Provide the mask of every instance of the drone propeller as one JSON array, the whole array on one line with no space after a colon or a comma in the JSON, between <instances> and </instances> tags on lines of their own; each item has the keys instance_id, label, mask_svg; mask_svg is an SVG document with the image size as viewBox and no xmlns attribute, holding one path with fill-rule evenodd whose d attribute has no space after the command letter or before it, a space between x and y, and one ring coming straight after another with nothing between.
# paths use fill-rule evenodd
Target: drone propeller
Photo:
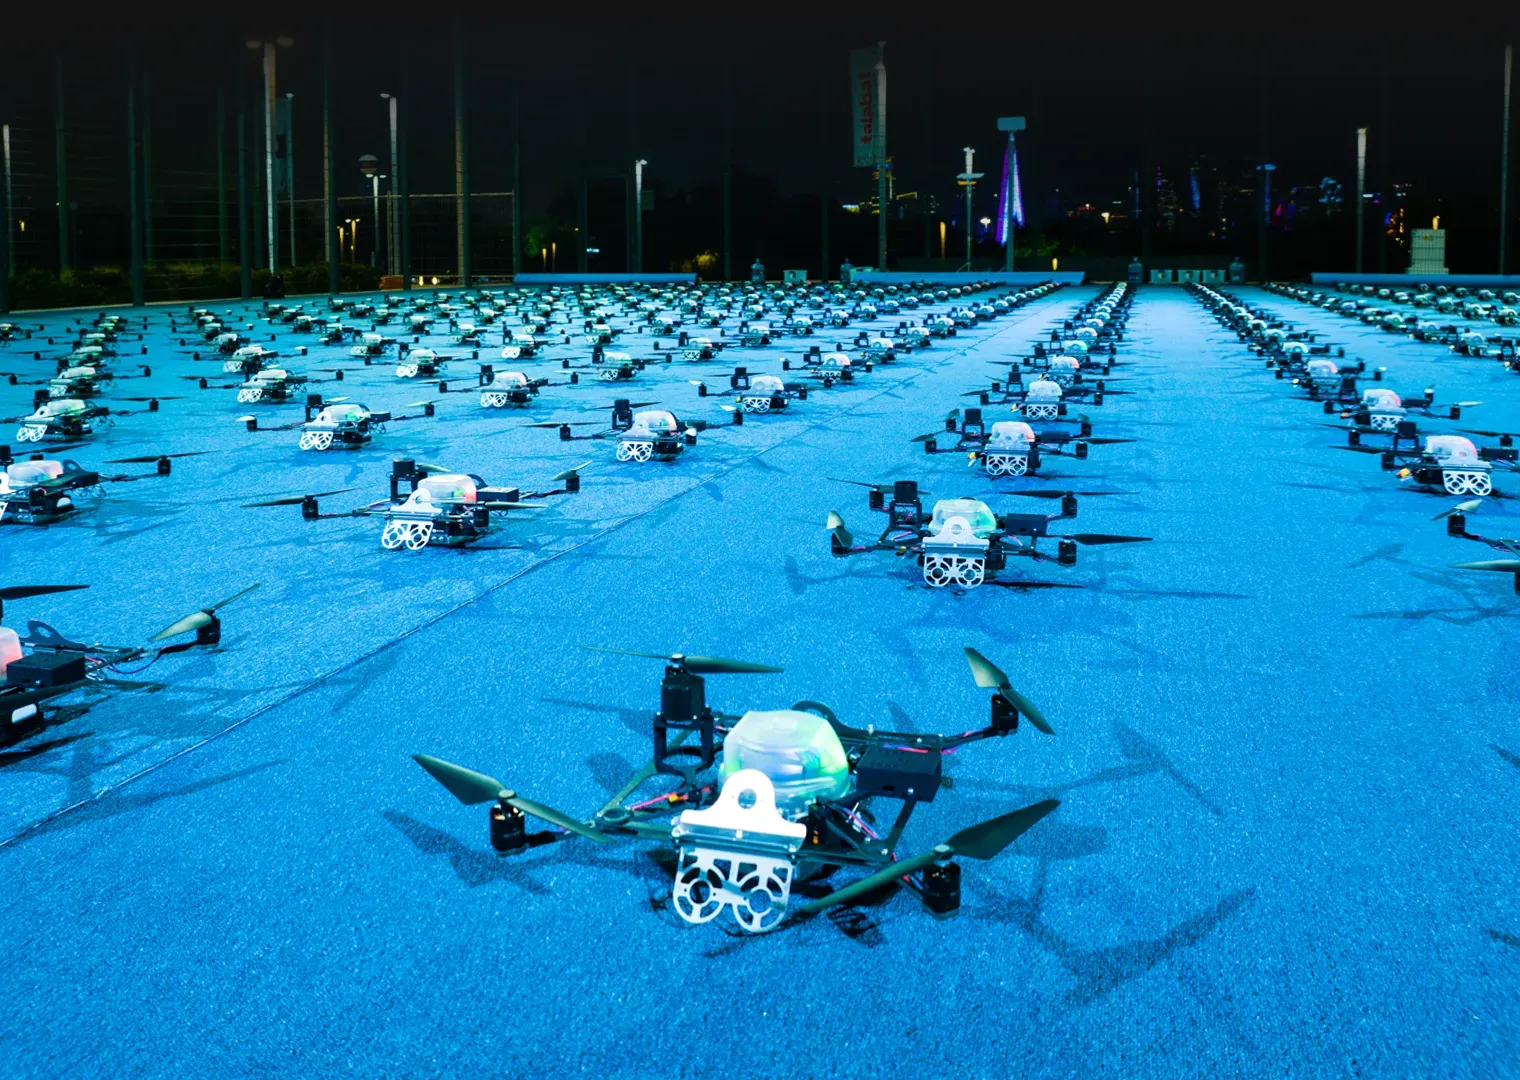
<instances>
[{"instance_id":1,"label":"drone propeller","mask_svg":"<svg viewBox=\"0 0 1520 1080\"><path fill-rule=\"evenodd\" d=\"M1007 677L998 667L973 648L965 647L964 651L978 687L995 689L1039 730L1045 734L1055 734L1039 709L1023 695L1011 686Z\"/></svg>"},{"instance_id":2,"label":"drone propeller","mask_svg":"<svg viewBox=\"0 0 1520 1080\"><path fill-rule=\"evenodd\" d=\"M797 912L804 917L867 894L895 880L923 869L935 862L959 855L985 860L992 859L1059 805L1058 800L1047 800L963 829L929 851L893 863L821 898L802 905Z\"/></svg>"},{"instance_id":3,"label":"drone propeller","mask_svg":"<svg viewBox=\"0 0 1520 1080\"><path fill-rule=\"evenodd\" d=\"M1142 542L1148 542L1154 539L1149 537L1131 536L1111 534L1082 533L1062 536L1061 539L1067 539L1083 545L1103 545Z\"/></svg>"},{"instance_id":4,"label":"drone propeller","mask_svg":"<svg viewBox=\"0 0 1520 1080\"><path fill-rule=\"evenodd\" d=\"M256 508L299 505L308 498L322 498L351 491L356 489L340 489L329 492L287 496L243 505L244 508Z\"/></svg>"},{"instance_id":5,"label":"drone propeller","mask_svg":"<svg viewBox=\"0 0 1520 1080\"><path fill-rule=\"evenodd\" d=\"M37 585L35 586L22 586L0 587L0 602L78 590L89 588L89 585Z\"/></svg>"},{"instance_id":6,"label":"drone propeller","mask_svg":"<svg viewBox=\"0 0 1520 1080\"><path fill-rule=\"evenodd\" d=\"M1503 438L1507 437L1511 438L1520 437L1520 433L1471 429L1458 429L1466 434L1470 434L1488 438Z\"/></svg>"},{"instance_id":7,"label":"drone propeller","mask_svg":"<svg viewBox=\"0 0 1520 1080\"><path fill-rule=\"evenodd\" d=\"M1069 495L1085 497L1104 496L1124 496L1137 494L1133 492L1121 491L1066 491L1054 489L1031 489L1007 492L1005 494L1046 499L1059 499Z\"/></svg>"},{"instance_id":8,"label":"drone propeller","mask_svg":"<svg viewBox=\"0 0 1520 1080\"><path fill-rule=\"evenodd\" d=\"M557 482L569 479L578 475L583 470L593 463L589 460L557 474L551 478L551 482Z\"/></svg>"},{"instance_id":9,"label":"drone propeller","mask_svg":"<svg viewBox=\"0 0 1520 1080\"><path fill-rule=\"evenodd\" d=\"M1507 558L1450 564L1450 568L1513 573L1520 573L1520 558Z\"/></svg>"},{"instance_id":10,"label":"drone propeller","mask_svg":"<svg viewBox=\"0 0 1520 1080\"><path fill-rule=\"evenodd\" d=\"M157 400L158 401L183 400L183 398L178 396L136 396L134 397L118 397L113 400L139 403Z\"/></svg>"},{"instance_id":11,"label":"drone propeller","mask_svg":"<svg viewBox=\"0 0 1520 1080\"><path fill-rule=\"evenodd\" d=\"M781 673L784 669L718 657L694 656L681 654L663 655L583 645L579 645L584 650L661 660L696 675L731 673Z\"/></svg>"},{"instance_id":12,"label":"drone propeller","mask_svg":"<svg viewBox=\"0 0 1520 1080\"><path fill-rule=\"evenodd\" d=\"M178 458L192 456L199 456L211 453L215 451L202 451L200 452L185 452L173 454L146 455L121 459L109 459L103 463L110 464L149 464L154 463L164 458Z\"/></svg>"},{"instance_id":13,"label":"drone propeller","mask_svg":"<svg viewBox=\"0 0 1520 1080\"><path fill-rule=\"evenodd\" d=\"M415 467L418 471L427 474L451 474L455 471L445 466L423 462L416 462Z\"/></svg>"},{"instance_id":14,"label":"drone propeller","mask_svg":"<svg viewBox=\"0 0 1520 1080\"><path fill-rule=\"evenodd\" d=\"M552 808L521 797L493 778L429 755L413 755L415 761L420 765L463 804L470 805L496 800L513 807L518 810L598 843L611 843L611 838Z\"/></svg>"},{"instance_id":15,"label":"drone propeller","mask_svg":"<svg viewBox=\"0 0 1520 1080\"><path fill-rule=\"evenodd\" d=\"M1438 521L1455 515L1472 513L1482 505L1481 497L1461 502L1455 506L1434 516L1431 520Z\"/></svg>"},{"instance_id":16,"label":"drone propeller","mask_svg":"<svg viewBox=\"0 0 1520 1080\"><path fill-rule=\"evenodd\" d=\"M158 641L207 626L212 623L215 612L259 588L261 584L257 583L234 595L182 618L147 640Z\"/></svg>"},{"instance_id":17,"label":"drone propeller","mask_svg":"<svg viewBox=\"0 0 1520 1080\"><path fill-rule=\"evenodd\" d=\"M532 423L524 426L531 428L554 428L580 426L594 426L599 423L594 421L573 422L547 421Z\"/></svg>"}]
</instances>

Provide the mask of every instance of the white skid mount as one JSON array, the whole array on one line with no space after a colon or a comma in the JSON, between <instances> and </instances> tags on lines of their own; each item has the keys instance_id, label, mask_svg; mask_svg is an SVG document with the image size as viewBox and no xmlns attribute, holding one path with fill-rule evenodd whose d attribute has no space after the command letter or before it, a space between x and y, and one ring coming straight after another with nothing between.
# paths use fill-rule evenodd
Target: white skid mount
<instances>
[{"instance_id":1,"label":"white skid mount","mask_svg":"<svg viewBox=\"0 0 1520 1080\"><path fill-rule=\"evenodd\" d=\"M670 833L678 845L679 857L673 889L673 903L682 920L692 924L707 923L728 907L741 928L755 934L773 929L785 916L799 852L808 832L804 823L787 821L777 810L773 783L762 771L743 768L728 778L717 801L707 810L685 810L678 818Z\"/></svg>"},{"instance_id":2,"label":"white skid mount","mask_svg":"<svg viewBox=\"0 0 1520 1080\"><path fill-rule=\"evenodd\" d=\"M256 387L244 387L237 390L236 399L238 403L249 404L258 402L262 399L264 392L262 388Z\"/></svg>"},{"instance_id":3,"label":"white skid mount","mask_svg":"<svg viewBox=\"0 0 1520 1080\"><path fill-rule=\"evenodd\" d=\"M617 442L616 451L616 461L628 461L647 462L651 459L655 445L653 441L637 439L621 439Z\"/></svg>"},{"instance_id":4,"label":"white skid mount","mask_svg":"<svg viewBox=\"0 0 1520 1080\"><path fill-rule=\"evenodd\" d=\"M984 453L983 458L986 472L989 477L1006 476L1022 476L1027 474L1029 459L1027 451L1022 453L989 450Z\"/></svg>"},{"instance_id":5,"label":"white skid mount","mask_svg":"<svg viewBox=\"0 0 1520 1080\"><path fill-rule=\"evenodd\" d=\"M772 395L767 394L763 395L748 395L740 397L740 404L743 411L747 413L765 413L771 411L772 405Z\"/></svg>"},{"instance_id":6,"label":"white skid mount","mask_svg":"<svg viewBox=\"0 0 1520 1080\"><path fill-rule=\"evenodd\" d=\"M429 498L425 489L419 488L400 506L385 512L383 516L385 523L382 533L381 543L383 550L394 551L404 548L410 551L420 551L429 544L438 511Z\"/></svg>"},{"instance_id":7,"label":"white skid mount","mask_svg":"<svg viewBox=\"0 0 1520 1080\"><path fill-rule=\"evenodd\" d=\"M1026 400L1021 410L1026 419L1054 419L1058 416L1059 406L1055 403L1031 403Z\"/></svg>"},{"instance_id":8,"label":"white skid mount","mask_svg":"<svg viewBox=\"0 0 1520 1080\"><path fill-rule=\"evenodd\" d=\"M334 431L303 431L299 439L299 450L309 450L324 451L331 447L334 437Z\"/></svg>"},{"instance_id":9,"label":"white skid mount","mask_svg":"<svg viewBox=\"0 0 1520 1080\"><path fill-rule=\"evenodd\" d=\"M990 545L989 539L977 537L968 519L960 516L952 516L945 521L939 531L925 539L922 544L924 581L931 587L936 588L955 585L970 589L981 585L985 578L986 555Z\"/></svg>"},{"instance_id":10,"label":"white skid mount","mask_svg":"<svg viewBox=\"0 0 1520 1080\"><path fill-rule=\"evenodd\" d=\"M23 423L19 428L16 437L18 442L41 442L47 433L47 424L36 425Z\"/></svg>"},{"instance_id":11,"label":"white skid mount","mask_svg":"<svg viewBox=\"0 0 1520 1080\"><path fill-rule=\"evenodd\" d=\"M1441 474L1444 489L1448 494L1459 495L1490 496L1493 490L1490 472L1467 469L1443 469Z\"/></svg>"}]
</instances>

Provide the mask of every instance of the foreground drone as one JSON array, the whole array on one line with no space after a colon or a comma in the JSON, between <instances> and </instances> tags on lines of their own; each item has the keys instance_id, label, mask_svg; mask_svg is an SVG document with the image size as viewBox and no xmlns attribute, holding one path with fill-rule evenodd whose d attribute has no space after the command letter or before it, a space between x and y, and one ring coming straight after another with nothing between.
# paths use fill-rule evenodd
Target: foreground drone
<instances>
[{"instance_id":1,"label":"foreground drone","mask_svg":"<svg viewBox=\"0 0 1520 1080\"><path fill-rule=\"evenodd\" d=\"M741 716L716 712L706 705L704 674L779 673L778 669L720 658L597 650L666 661L660 708L653 721L654 758L589 820L580 820L520 796L492 777L422 754L414 759L463 804L490 803L490 843L503 855L562 838L560 833L526 834L526 815L597 844L636 838L674 845L677 857L672 899L676 911L687 924L707 923L728 910L743 931L773 931L795 910L794 919L805 918L902 880L937 918L953 916L960 908L960 869L955 856L991 860L1059 804L1049 799L961 830L927 851L900 860L896 850L917 804L931 802L943 785L943 755L969 743L1014 733L1021 715L1046 735L1053 732L1037 708L1009 684L1007 676L973 648L964 651L977 686L993 690L989 726L953 736L911 734L846 727L825 704L802 700L789 709L747 711ZM866 875L790 909L791 892L798 883L821 882L846 867L867 871ZM865 807L871 799L899 804L890 827L879 833ZM629 805L638 788L660 774L676 778L674 790Z\"/></svg>"}]
</instances>

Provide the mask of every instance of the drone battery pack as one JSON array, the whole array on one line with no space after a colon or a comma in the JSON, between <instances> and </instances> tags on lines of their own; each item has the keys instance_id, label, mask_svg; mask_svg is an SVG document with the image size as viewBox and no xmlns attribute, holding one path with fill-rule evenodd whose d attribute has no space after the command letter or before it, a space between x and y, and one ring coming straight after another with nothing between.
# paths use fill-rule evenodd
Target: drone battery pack
<instances>
[{"instance_id":1,"label":"drone battery pack","mask_svg":"<svg viewBox=\"0 0 1520 1080\"><path fill-rule=\"evenodd\" d=\"M873 745L863 754L856 767L856 790L860 796L873 795L901 799L913 798L920 802L932 802L942 779L942 754L936 750L914 750L877 745Z\"/></svg>"},{"instance_id":2,"label":"drone battery pack","mask_svg":"<svg viewBox=\"0 0 1520 1080\"><path fill-rule=\"evenodd\" d=\"M64 651L29 654L9 663L6 669L6 681L8 685L31 689L45 689L85 680L87 671L85 658L82 654Z\"/></svg>"},{"instance_id":3,"label":"drone battery pack","mask_svg":"<svg viewBox=\"0 0 1520 1080\"><path fill-rule=\"evenodd\" d=\"M1010 513L999 518L999 524L1003 531L1009 535L1042 536L1047 535L1049 520L1045 515L1037 514Z\"/></svg>"},{"instance_id":4,"label":"drone battery pack","mask_svg":"<svg viewBox=\"0 0 1520 1080\"><path fill-rule=\"evenodd\" d=\"M477 489L477 500L481 502L515 502L520 501L520 488L498 488L484 487Z\"/></svg>"}]
</instances>

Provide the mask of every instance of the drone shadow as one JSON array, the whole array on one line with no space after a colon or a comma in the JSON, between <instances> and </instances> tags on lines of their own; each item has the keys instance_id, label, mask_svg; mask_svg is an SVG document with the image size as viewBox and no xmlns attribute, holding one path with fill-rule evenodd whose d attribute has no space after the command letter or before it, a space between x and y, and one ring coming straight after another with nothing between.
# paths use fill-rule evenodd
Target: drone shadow
<instances>
[{"instance_id":1,"label":"drone shadow","mask_svg":"<svg viewBox=\"0 0 1520 1080\"><path fill-rule=\"evenodd\" d=\"M544 703L592 712L615 715L625 728L639 735L647 737L650 729L650 716L647 710L630 709L587 702L545 697L540 699Z\"/></svg>"},{"instance_id":2,"label":"drone shadow","mask_svg":"<svg viewBox=\"0 0 1520 1080\"><path fill-rule=\"evenodd\" d=\"M1494 744L1492 748L1501 758L1516 768L1520 770L1520 756L1510 751L1504 749Z\"/></svg>"},{"instance_id":3,"label":"drone shadow","mask_svg":"<svg viewBox=\"0 0 1520 1080\"><path fill-rule=\"evenodd\" d=\"M286 758L255 765L218 776L196 781L171 790L150 793L126 794L119 788L110 788L87 800L27 826L17 833L0 842L0 848L17 845L33 838L145 809L166 800L192 795L260 772L266 769L288 763Z\"/></svg>"},{"instance_id":4,"label":"drone shadow","mask_svg":"<svg viewBox=\"0 0 1520 1080\"><path fill-rule=\"evenodd\" d=\"M1513 948L1520 949L1520 937L1512 934L1495 929L1489 928L1484 931L1489 937L1498 942L1509 946Z\"/></svg>"},{"instance_id":5,"label":"drone shadow","mask_svg":"<svg viewBox=\"0 0 1520 1080\"><path fill-rule=\"evenodd\" d=\"M1134 730L1116 721L1112 726L1114 737L1126 762L1064 783L1042 786L1014 784L978 779L968 779L960 781L967 789L999 792L1023 798L1055 798L1064 800L1069 793L1083 788L1124 782L1158 774L1170 779L1191 796L1212 816L1222 820L1226 814L1198 785L1183 774L1159 747Z\"/></svg>"}]
</instances>

